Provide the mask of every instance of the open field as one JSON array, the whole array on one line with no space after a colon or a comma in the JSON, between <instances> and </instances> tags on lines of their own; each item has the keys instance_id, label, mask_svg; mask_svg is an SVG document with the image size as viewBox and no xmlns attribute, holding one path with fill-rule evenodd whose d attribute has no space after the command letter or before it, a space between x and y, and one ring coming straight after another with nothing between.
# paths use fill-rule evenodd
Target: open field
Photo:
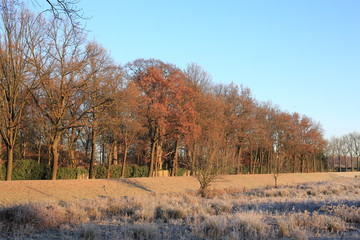
<instances>
[{"instance_id":1,"label":"open field","mask_svg":"<svg viewBox=\"0 0 360 240\"><path fill-rule=\"evenodd\" d=\"M103 179L85 180L60 180L54 181L48 180L0 182L0 206L4 205L20 203L50 201L67 201L83 199L92 199L98 197L109 197L114 198L118 197L152 193L184 193L190 191L195 191L199 188L199 184L194 177L166 177L162 178L136 178L120 180L121 179L113 179L107 180ZM232 175L220 176L212 185L213 188L220 189L230 188L247 189L274 185L274 180L272 175L261 174L263 175ZM346 172L342 173L311 173L281 174L278 181L279 186L285 185L289 185L307 182L317 182L330 180L342 177L348 177L353 178L358 174L360 177L360 172Z\"/></svg>"},{"instance_id":2,"label":"open field","mask_svg":"<svg viewBox=\"0 0 360 240\"><path fill-rule=\"evenodd\" d=\"M206 197L199 197L196 191L199 186L195 178L189 177L163 178L146 178L119 180L81 180L0 182L2 207L0 205L0 239L150 239L188 239L192 240L211 239L360 239L360 182L359 173L282 174L279 179L280 188L273 188L274 181L272 175L256 175L222 176L215 182Z\"/></svg>"}]
</instances>

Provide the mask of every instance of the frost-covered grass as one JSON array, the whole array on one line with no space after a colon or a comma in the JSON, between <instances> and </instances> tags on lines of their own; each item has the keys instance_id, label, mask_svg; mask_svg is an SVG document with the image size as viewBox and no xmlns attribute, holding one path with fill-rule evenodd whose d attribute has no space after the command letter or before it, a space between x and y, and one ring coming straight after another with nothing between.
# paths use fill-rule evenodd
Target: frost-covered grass
<instances>
[{"instance_id":1,"label":"frost-covered grass","mask_svg":"<svg viewBox=\"0 0 360 240\"><path fill-rule=\"evenodd\" d=\"M249 190L231 188L219 190L213 189L208 191L205 198L199 197L195 191L186 193L166 194L152 194L118 198L100 197L90 200L81 200L53 203L31 203L4 207L0 209L0 239L118 239L306 239L327 238L360 239L360 178L340 178L331 181L274 188L261 188Z\"/></svg>"}]
</instances>

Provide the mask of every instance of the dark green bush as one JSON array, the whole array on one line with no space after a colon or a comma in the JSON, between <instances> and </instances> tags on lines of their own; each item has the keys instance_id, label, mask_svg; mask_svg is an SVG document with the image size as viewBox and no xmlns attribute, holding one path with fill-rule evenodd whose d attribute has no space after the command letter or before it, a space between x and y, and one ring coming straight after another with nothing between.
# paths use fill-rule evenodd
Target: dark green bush
<instances>
[{"instance_id":1,"label":"dark green bush","mask_svg":"<svg viewBox=\"0 0 360 240\"><path fill-rule=\"evenodd\" d=\"M122 167L119 165L112 165L110 171L110 178L120 178L121 176Z\"/></svg>"},{"instance_id":2,"label":"dark green bush","mask_svg":"<svg viewBox=\"0 0 360 240\"><path fill-rule=\"evenodd\" d=\"M96 180L97 179L105 179L106 177L107 171L107 167L103 166L94 166L94 171Z\"/></svg>"},{"instance_id":3,"label":"dark green bush","mask_svg":"<svg viewBox=\"0 0 360 240\"><path fill-rule=\"evenodd\" d=\"M79 175L85 174L83 175L88 175L88 171L87 169L73 168L68 167L66 168L59 168L57 175L57 179L77 179Z\"/></svg>"},{"instance_id":4,"label":"dark green bush","mask_svg":"<svg viewBox=\"0 0 360 240\"><path fill-rule=\"evenodd\" d=\"M133 165L133 173L132 177L147 177L149 173L149 168L147 166L143 166Z\"/></svg>"},{"instance_id":5,"label":"dark green bush","mask_svg":"<svg viewBox=\"0 0 360 240\"><path fill-rule=\"evenodd\" d=\"M111 178L120 178L122 173L122 166L120 165L114 165L112 166L111 167ZM125 176L123 177L128 178L133 177L133 167L131 165L127 165L125 169Z\"/></svg>"},{"instance_id":6,"label":"dark green bush","mask_svg":"<svg viewBox=\"0 0 360 240\"><path fill-rule=\"evenodd\" d=\"M57 174L57 179L76 179L77 172L76 170L78 169L74 168L59 168Z\"/></svg>"},{"instance_id":7,"label":"dark green bush","mask_svg":"<svg viewBox=\"0 0 360 240\"><path fill-rule=\"evenodd\" d=\"M44 168L42 165L38 164L36 160L29 160L25 159L27 160L16 160L14 163L12 175L12 179L15 180L38 180L43 179L44 175Z\"/></svg>"}]
</instances>

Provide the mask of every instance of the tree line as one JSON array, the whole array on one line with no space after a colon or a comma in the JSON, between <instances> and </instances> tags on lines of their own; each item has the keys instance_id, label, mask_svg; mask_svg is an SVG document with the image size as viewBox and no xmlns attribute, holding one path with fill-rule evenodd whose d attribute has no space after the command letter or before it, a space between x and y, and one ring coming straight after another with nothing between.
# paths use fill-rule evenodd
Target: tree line
<instances>
[{"instance_id":1,"label":"tree line","mask_svg":"<svg viewBox=\"0 0 360 240\"><path fill-rule=\"evenodd\" d=\"M340 137L332 137L327 143L326 150L326 154L329 159L329 163L334 170L341 171L349 171L360 170L360 133L356 132L352 132L347 134Z\"/></svg>"},{"instance_id":2,"label":"tree line","mask_svg":"<svg viewBox=\"0 0 360 240\"><path fill-rule=\"evenodd\" d=\"M9 1L2 0L1 9L0 58L0 127L3 164L6 164L6 180L11 180L14 159L19 160L29 158L51 165L53 179L57 179L58 166L89 169L89 178L94 178L94 165L99 164L109 167L122 164L122 177L127 164L148 165L149 177L158 175L161 169L169 170L171 176L175 176L179 168L185 168L195 175L209 177L222 173L247 173L300 172L321 171L328 168L324 153L326 143L320 125L307 116L296 113L288 113L269 103L258 102L252 95L250 89L243 86L215 84L208 73L197 64L191 63L184 69L157 59L138 59L124 65L116 64L107 51L99 43L87 40L83 30L73 27L68 21L57 18L45 18Z\"/></svg>"}]
</instances>

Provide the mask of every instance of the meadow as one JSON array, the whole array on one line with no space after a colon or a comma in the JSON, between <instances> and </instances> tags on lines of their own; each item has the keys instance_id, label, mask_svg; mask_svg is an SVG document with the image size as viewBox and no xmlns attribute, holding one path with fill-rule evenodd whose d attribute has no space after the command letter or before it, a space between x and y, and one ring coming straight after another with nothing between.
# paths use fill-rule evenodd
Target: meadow
<instances>
[{"instance_id":1,"label":"meadow","mask_svg":"<svg viewBox=\"0 0 360 240\"><path fill-rule=\"evenodd\" d=\"M212 185L204 197L200 197L197 192L199 185L194 177L177 177L100 180L23 181L0 182L0 239L360 239L360 172L352 173L327 173L281 174L279 178L279 187L275 189L272 175L252 175L220 176Z\"/></svg>"}]
</instances>

